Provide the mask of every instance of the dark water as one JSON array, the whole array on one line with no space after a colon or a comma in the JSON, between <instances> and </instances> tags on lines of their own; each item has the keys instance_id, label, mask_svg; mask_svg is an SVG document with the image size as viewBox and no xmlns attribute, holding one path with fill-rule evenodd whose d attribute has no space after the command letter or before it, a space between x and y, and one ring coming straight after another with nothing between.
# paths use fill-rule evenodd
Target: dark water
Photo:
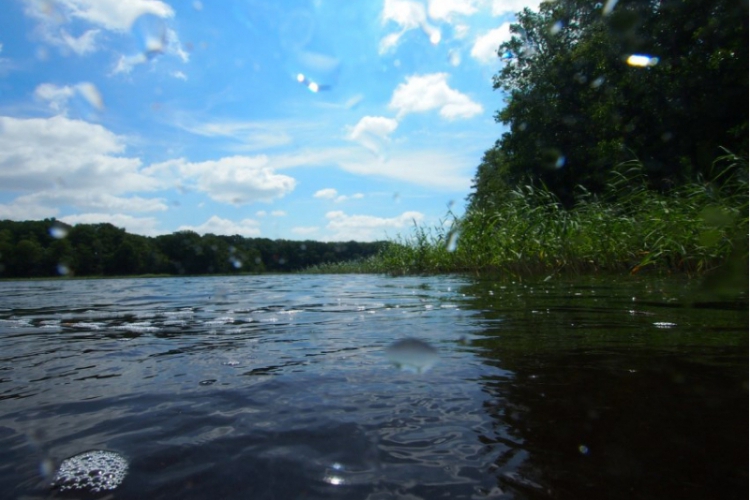
<instances>
[{"instance_id":1,"label":"dark water","mask_svg":"<svg viewBox=\"0 0 750 500\"><path fill-rule=\"evenodd\" d=\"M694 284L680 281L595 281L525 285L457 277L393 278L370 276L267 276L232 278L194 278L0 283L0 498L72 497L49 487L55 467L65 458L90 450L109 450L124 456L130 467L120 487L100 495L75 493L73 497L208 499L419 498L746 498L748 481L748 307L721 303L690 304ZM426 373L403 372L390 364L383 350L405 336L424 340L438 350L439 362Z\"/></svg>"}]
</instances>

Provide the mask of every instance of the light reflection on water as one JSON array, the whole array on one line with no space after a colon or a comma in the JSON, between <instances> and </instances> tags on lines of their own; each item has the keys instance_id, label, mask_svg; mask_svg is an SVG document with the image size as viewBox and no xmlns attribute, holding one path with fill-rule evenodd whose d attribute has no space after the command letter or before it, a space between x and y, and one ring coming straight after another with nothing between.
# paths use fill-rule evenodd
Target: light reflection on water
<instances>
[{"instance_id":1,"label":"light reflection on water","mask_svg":"<svg viewBox=\"0 0 750 500\"><path fill-rule=\"evenodd\" d=\"M129 460L128 477L115 492L118 498L297 498L387 498L410 495L414 498L554 497L567 498L596 495L614 498L700 497L710 491L733 493L746 478L747 453L733 437L746 426L747 388L747 309L678 307L685 296L684 283L644 282L527 285L478 281L460 277L394 278L371 276L266 276L256 277L24 282L0 282L0 489L12 497L50 494L39 467L91 450L113 450ZM439 353L439 363L430 357L431 371L404 372L393 367L387 347L414 337ZM674 452L680 456L657 477L654 473Z\"/></svg>"}]
</instances>

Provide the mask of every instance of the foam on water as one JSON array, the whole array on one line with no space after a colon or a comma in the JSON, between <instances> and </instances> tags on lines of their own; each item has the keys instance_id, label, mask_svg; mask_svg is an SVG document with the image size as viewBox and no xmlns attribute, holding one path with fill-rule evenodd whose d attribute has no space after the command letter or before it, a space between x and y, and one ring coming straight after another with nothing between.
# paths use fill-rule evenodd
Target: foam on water
<instances>
[{"instance_id":1,"label":"foam on water","mask_svg":"<svg viewBox=\"0 0 750 500\"><path fill-rule=\"evenodd\" d=\"M60 465L53 479L52 487L61 491L72 490L85 490L96 493L101 491L115 489L125 478L128 468L128 461L117 453L100 450L94 450L77 455L64 460Z\"/></svg>"}]
</instances>

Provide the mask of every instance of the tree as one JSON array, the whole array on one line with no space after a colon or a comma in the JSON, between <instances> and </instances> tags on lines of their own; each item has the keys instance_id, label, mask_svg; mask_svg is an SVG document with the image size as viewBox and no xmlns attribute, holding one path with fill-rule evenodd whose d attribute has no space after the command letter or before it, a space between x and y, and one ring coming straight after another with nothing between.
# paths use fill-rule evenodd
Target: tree
<instances>
[{"instance_id":1,"label":"tree","mask_svg":"<svg viewBox=\"0 0 750 500\"><path fill-rule=\"evenodd\" d=\"M620 0L610 14L603 13L602 4L584 0L559 0L541 3L538 13L525 8L511 28L514 37L500 46L498 53L505 63L494 79L494 88L504 93L506 106L496 114L496 119L510 128L485 155L476 175L470 206L487 208L494 190L515 185L528 179L545 184L567 204L573 203L575 186L582 185L594 193L603 191L611 167L635 156L643 162L653 187L661 190L698 175L709 175L713 159L720 153L720 145L741 153L747 150L747 108L736 104L746 100L748 85L748 26L747 3L734 0ZM632 54L645 54L645 68L626 63Z\"/></svg>"}]
</instances>

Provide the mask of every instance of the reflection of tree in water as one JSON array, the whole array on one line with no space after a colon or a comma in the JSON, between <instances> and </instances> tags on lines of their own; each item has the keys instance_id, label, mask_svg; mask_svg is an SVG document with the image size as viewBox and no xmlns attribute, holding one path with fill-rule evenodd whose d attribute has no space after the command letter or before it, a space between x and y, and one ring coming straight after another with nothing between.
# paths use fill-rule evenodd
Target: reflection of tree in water
<instances>
[{"instance_id":1,"label":"reflection of tree in water","mask_svg":"<svg viewBox=\"0 0 750 500\"><path fill-rule=\"evenodd\" d=\"M481 382L491 398L484 406L494 421L492 434L479 437L497 456L495 464L500 487L521 497L588 498L743 498L749 464L745 445L747 398L747 311L728 311L657 306L658 302L674 305L664 287L627 284L605 288L524 287L510 284L505 290L489 283L479 283L462 290L491 325L485 331L486 336L472 341L488 364L511 371L514 377L485 377ZM649 298L648 309L631 302L635 295ZM654 323L671 324L679 322L680 327L659 329Z\"/></svg>"}]
</instances>

